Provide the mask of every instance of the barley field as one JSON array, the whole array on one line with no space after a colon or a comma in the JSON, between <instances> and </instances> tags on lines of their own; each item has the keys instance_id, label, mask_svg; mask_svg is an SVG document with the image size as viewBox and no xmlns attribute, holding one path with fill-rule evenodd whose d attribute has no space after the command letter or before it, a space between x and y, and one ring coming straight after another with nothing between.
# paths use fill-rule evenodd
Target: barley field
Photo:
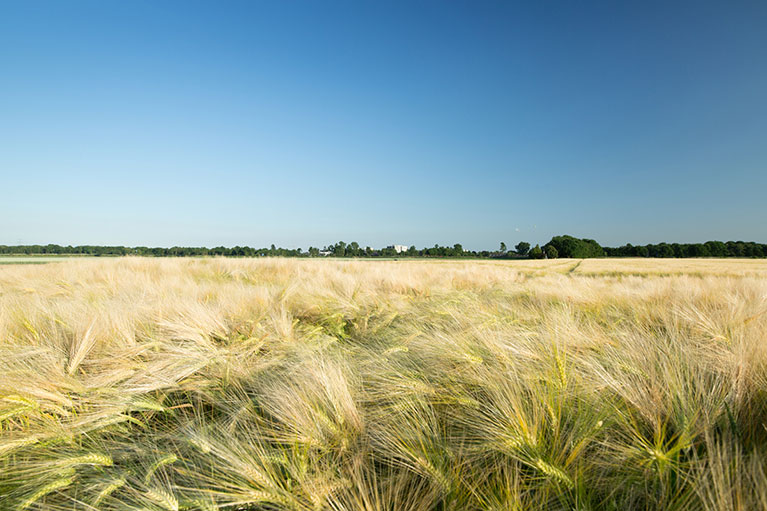
<instances>
[{"instance_id":1,"label":"barley field","mask_svg":"<svg viewBox=\"0 0 767 511\"><path fill-rule=\"evenodd\" d=\"M245 510L354 511L540 510L766 510L767 498L767 262L755 260L358 261L300 259L170 259L112 258L0 267L0 510Z\"/></svg>"}]
</instances>

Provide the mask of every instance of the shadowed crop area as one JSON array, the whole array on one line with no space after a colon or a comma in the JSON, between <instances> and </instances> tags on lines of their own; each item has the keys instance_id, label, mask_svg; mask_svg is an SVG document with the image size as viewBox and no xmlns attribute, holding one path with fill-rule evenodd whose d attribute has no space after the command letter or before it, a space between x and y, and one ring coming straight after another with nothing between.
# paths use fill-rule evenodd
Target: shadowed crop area
<instances>
[{"instance_id":1,"label":"shadowed crop area","mask_svg":"<svg viewBox=\"0 0 767 511\"><path fill-rule=\"evenodd\" d=\"M114 258L0 267L0 510L295 510L299 511L596 510L767 510L767 262L738 260L583 260L474 262Z\"/></svg>"}]
</instances>

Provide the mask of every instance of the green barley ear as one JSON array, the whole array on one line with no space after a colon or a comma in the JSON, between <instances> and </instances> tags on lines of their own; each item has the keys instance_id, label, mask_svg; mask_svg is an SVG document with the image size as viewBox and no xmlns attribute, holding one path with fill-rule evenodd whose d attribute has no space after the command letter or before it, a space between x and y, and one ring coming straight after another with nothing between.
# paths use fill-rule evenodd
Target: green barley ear
<instances>
[{"instance_id":1,"label":"green barley ear","mask_svg":"<svg viewBox=\"0 0 767 511\"><path fill-rule=\"evenodd\" d=\"M39 403L33 400L16 395L3 396L2 400L13 403L26 406L30 408L35 408L33 409L39 408Z\"/></svg>"},{"instance_id":2,"label":"green barley ear","mask_svg":"<svg viewBox=\"0 0 767 511\"><path fill-rule=\"evenodd\" d=\"M4 411L0 413L0 422L4 421L18 415L32 410L32 408L24 405L20 406L17 406Z\"/></svg>"},{"instance_id":3,"label":"green barley ear","mask_svg":"<svg viewBox=\"0 0 767 511\"><path fill-rule=\"evenodd\" d=\"M550 478L555 480L565 485L568 489L572 489L574 486L572 479L561 469L553 465L546 462L540 458L538 458L535 463L535 467L539 469L544 474Z\"/></svg>"},{"instance_id":4,"label":"green barley ear","mask_svg":"<svg viewBox=\"0 0 767 511\"><path fill-rule=\"evenodd\" d=\"M111 483L110 483L101 491L93 502L94 507L98 505L101 501L126 484L126 478L114 479Z\"/></svg>"},{"instance_id":5,"label":"green barley ear","mask_svg":"<svg viewBox=\"0 0 767 511\"><path fill-rule=\"evenodd\" d=\"M0 457L17 449L28 446L33 445L39 442L40 438L36 435L32 435L25 438L22 438L5 442L5 443L0 444Z\"/></svg>"},{"instance_id":6,"label":"green barley ear","mask_svg":"<svg viewBox=\"0 0 767 511\"><path fill-rule=\"evenodd\" d=\"M179 458L174 454L170 454L158 460L150 467L145 476L144 480L147 485L151 478L156 471L162 467L176 462Z\"/></svg>"},{"instance_id":7,"label":"green barley ear","mask_svg":"<svg viewBox=\"0 0 767 511\"><path fill-rule=\"evenodd\" d=\"M444 471L437 467L423 456L417 456L413 459L419 467L435 481L443 492L448 492L452 485L448 476Z\"/></svg>"},{"instance_id":8,"label":"green barley ear","mask_svg":"<svg viewBox=\"0 0 767 511\"><path fill-rule=\"evenodd\" d=\"M395 353L403 352L405 353L409 352L409 348L406 346L395 346L384 351L382 355L387 356L394 354Z\"/></svg>"},{"instance_id":9,"label":"green barley ear","mask_svg":"<svg viewBox=\"0 0 767 511\"><path fill-rule=\"evenodd\" d=\"M92 453L84 455L62 460L61 463L64 466L88 465L101 466L113 466L113 459L108 455L101 453Z\"/></svg>"},{"instance_id":10,"label":"green barley ear","mask_svg":"<svg viewBox=\"0 0 767 511\"><path fill-rule=\"evenodd\" d=\"M0 422L4 421L13 417L39 408L39 404L32 400L16 395L10 395L2 398L2 400L17 405L0 412Z\"/></svg>"},{"instance_id":11,"label":"green barley ear","mask_svg":"<svg viewBox=\"0 0 767 511\"><path fill-rule=\"evenodd\" d=\"M207 439L200 435L196 435L191 437L187 438L188 442L200 451L201 453L206 454L210 453L212 450L212 446Z\"/></svg>"},{"instance_id":12,"label":"green barley ear","mask_svg":"<svg viewBox=\"0 0 767 511\"><path fill-rule=\"evenodd\" d=\"M71 467L66 467L68 468L62 468L55 472L55 474L61 478L70 478L75 476L77 472L75 468Z\"/></svg>"},{"instance_id":13,"label":"green barley ear","mask_svg":"<svg viewBox=\"0 0 767 511\"><path fill-rule=\"evenodd\" d=\"M179 511L179 505L175 496L166 490L160 489L149 489L146 494L149 499L168 511Z\"/></svg>"},{"instance_id":14,"label":"green barley ear","mask_svg":"<svg viewBox=\"0 0 767 511\"><path fill-rule=\"evenodd\" d=\"M560 386L563 388L567 387L568 379L566 363L565 357L561 356L558 350L555 353L555 359Z\"/></svg>"},{"instance_id":15,"label":"green barley ear","mask_svg":"<svg viewBox=\"0 0 767 511\"><path fill-rule=\"evenodd\" d=\"M469 353L464 353L463 356L464 360L471 364L482 364L484 361L482 357Z\"/></svg>"},{"instance_id":16,"label":"green barley ear","mask_svg":"<svg viewBox=\"0 0 767 511\"><path fill-rule=\"evenodd\" d=\"M27 318L22 318L22 322L25 328L31 333L32 333L35 340L39 341L40 339L40 335Z\"/></svg>"},{"instance_id":17,"label":"green barley ear","mask_svg":"<svg viewBox=\"0 0 767 511\"><path fill-rule=\"evenodd\" d=\"M130 404L131 409L141 411L149 411L166 412L167 408L165 407L156 400L152 399L148 397L141 397L143 398L138 398L131 401Z\"/></svg>"},{"instance_id":18,"label":"green barley ear","mask_svg":"<svg viewBox=\"0 0 767 511\"><path fill-rule=\"evenodd\" d=\"M74 477L64 477L53 481L38 490L21 504L19 508L21 510L27 509L40 499L50 493L64 488L72 484Z\"/></svg>"}]
</instances>

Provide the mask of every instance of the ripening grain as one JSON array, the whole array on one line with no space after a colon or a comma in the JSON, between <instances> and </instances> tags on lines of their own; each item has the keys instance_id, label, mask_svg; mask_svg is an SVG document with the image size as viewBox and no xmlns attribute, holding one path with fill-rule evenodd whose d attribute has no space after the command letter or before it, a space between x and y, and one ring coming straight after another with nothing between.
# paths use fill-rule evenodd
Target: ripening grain
<instances>
[{"instance_id":1,"label":"ripening grain","mask_svg":"<svg viewBox=\"0 0 767 511\"><path fill-rule=\"evenodd\" d=\"M0 509L56 510L207 509L374 511L581 509L767 510L767 264L761 261L569 260L508 262L167 259L121 258L0 267Z\"/></svg>"}]
</instances>

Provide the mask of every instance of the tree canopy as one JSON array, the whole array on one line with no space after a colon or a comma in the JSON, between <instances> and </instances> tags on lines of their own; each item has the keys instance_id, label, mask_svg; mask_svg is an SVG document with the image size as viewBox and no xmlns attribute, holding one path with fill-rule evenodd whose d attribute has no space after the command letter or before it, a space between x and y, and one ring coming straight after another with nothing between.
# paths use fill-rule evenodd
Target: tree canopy
<instances>
[{"instance_id":1,"label":"tree canopy","mask_svg":"<svg viewBox=\"0 0 767 511\"><path fill-rule=\"evenodd\" d=\"M557 257L572 258L582 258L605 257L604 249L594 240L590 239L581 239L566 235L554 236L543 248L551 247L556 250Z\"/></svg>"}]
</instances>

